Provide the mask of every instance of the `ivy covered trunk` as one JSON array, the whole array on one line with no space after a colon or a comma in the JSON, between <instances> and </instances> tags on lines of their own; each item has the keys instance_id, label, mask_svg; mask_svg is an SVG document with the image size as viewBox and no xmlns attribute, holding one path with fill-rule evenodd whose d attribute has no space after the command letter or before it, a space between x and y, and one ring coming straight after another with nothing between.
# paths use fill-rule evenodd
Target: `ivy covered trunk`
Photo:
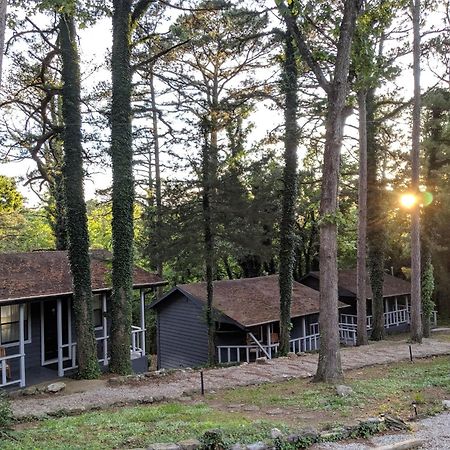
<instances>
[{"instance_id":1,"label":"ivy covered trunk","mask_svg":"<svg viewBox=\"0 0 450 450\"><path fill-rule=\"evenodd\" d=\"M111 62L112 76L111 140L111 152L113 177L112 198L112 239L113 249L112 280L113 290L111 302L111 352L110 371L119 374L129 374L131 370L130 348L132 287L133 253L133 219L134 183L132 165L133 158L131 120L131 102L132 76L130 64L131 20L131 0L113 0L113 41Z\"/></svg>"},{"instance_id":2,"label":"ivy covered trunk","mask_svg":"<svg viewBox=\"0 0 450 450\"><path fill-rule=\"evenodd\" d=\"M93 322L91 278L90 269L89 243L86 207L84 199L83 182L84 177L82 156L83 152L82 145L80 98L80 73L76 31L74 20L72 16L64 14L60 16L59 33L62 62L62 78L63 82L62 95L62 109L64 124L64 164L63 169L69 243L69 258L73 282L73 305L77 342L78 373L81 378L90 379L98 377L99 371Z\"/></svg>"},{"instance_id":3,"label":"ivy covered trunk","mask_svg":"<svg viewBox=\"0 0 450 450\"><path fill-rule=\"evenodd\" d=\"M282 89L285 99L285 123L283 189L282 198L282 214L280 226L280 270L279 276L280 298L280 343L279 352L281 356L285 356L289 351L289 347L291 320L291 306L293 282L295 227L295 208L297 193L297 144L298 138L297 115L297 70L295 54L291 33L287 31L285 39L285 57L282 82Z\"/></svg>"},{"instance_id":4,"label":"ivy covered trunk","mask_svg":"<svg viewBox=\"0 0 450 450\"><path fill-rule=\"evenodd\" d=\"M375 94L374 89L369 89L366 99L367 147L367 215L368 266L372 296L372 323L371 340L382 340L384 337L384 314L383 295L384 273L385 245L386 239L384 225L384 217L382 203L382 187L378 179L379 153L379 148L376 139L375 106Z\"/></svg>"}]
</instances>

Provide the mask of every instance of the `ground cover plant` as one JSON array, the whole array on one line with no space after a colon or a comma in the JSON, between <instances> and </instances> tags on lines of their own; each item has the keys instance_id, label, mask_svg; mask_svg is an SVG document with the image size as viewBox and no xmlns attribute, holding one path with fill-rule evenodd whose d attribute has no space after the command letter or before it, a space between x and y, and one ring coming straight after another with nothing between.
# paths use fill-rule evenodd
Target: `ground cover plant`
<instances>
[{"instance_id":1,"label":"ground cover plant","mask_svg":"<svg viewBox=\"0 0 450 450\"><path fill-rule=\"evenodd\" d=\"M145 446L158 442L175 442L190 438L199 438L206 430L221 429L226 443L240 442L246 443L269 439L271 428L276 427L286 434L313 425L326 430L344 424L352 424L357 420L384 414L399 416L405 419L413 415L413 401L417 406L419 415L432 414L441 410L441 400L450 396L450 362L448 357L438 357L383 366L377 366L346 372L345 384L353 389L353 393L345 397L338 396L334 387L320 383L312 383L307 378L222 391L201 397L184 398L182 402L130 407L87 413L77 416L57 418L28 424L18 424L12 437L1 443L1 449L92 449L133 448Z\"/></svg>"}]
</instances>

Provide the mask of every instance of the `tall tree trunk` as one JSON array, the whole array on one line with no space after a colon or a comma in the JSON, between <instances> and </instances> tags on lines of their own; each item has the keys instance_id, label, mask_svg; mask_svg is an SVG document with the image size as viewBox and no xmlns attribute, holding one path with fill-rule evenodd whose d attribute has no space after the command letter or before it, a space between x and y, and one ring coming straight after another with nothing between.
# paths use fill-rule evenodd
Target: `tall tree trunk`
<instances>
[{"instance_id":1,"label":"tall tree trunk","mask_svg":"<svg viewBox=\"0 0 450 450\"><path fill-rule=\"evenodd\" d=\"M289 351L290 330L291 326L291 306L293 282L295 229L295 206L297 195L297 147L298 137L297 114L297 76L298 78L295 54L291 33L287 30L285 38L285 58L282 84L282 88L285 99L285 123L283 188L282 199L282 214L280 226L280 272L279 277L280 299L280 341L279 352L281 356L285 356Z\"/></svg>"},{"instance_id":2,"label":"tall tree trunk","mask_svg":"<svg viewBox=\"0 0 450 450\"><path fill-rule=\"evenodd\" d=\"M156 269L158 274L162 279L163 275L163 262L162 255L160 251L160 241L162 238L161 234L162 224L162 202L161 183L160 160L159 132L158 129L158 114L156 102L156 96L154 84L154 76L153 65L150 69L150 86L151 94L152 116L154 147L155 179L155 189L156 211L156 225L155 234L156 246L155 244ZM162 287L157 290L159 298L162 294Z\"/></svg>"},{"instance_id":3,"label":"tall tree trunk","mask_svg":"<svg viewBox=\"0 0 450 450\"><path fill-rule=\"evenodd\" d=\"M384 339L384 311L383 296L385 245L384 216L381 203L382 201L382 188L378 179L379 151L376 135L377 129L375 119L375 89L369 89L367 94L366 101L367 118L366 122L367 126L367 178L368 182L367 203L367 211L368 215L367 226L367 237L369 260L368 262L372 295L371 303L372 315L372 329L370 338L377 341Z\"/></svg>"},{"instance_id":4,"label":"tall tree trunk","mask_svg":"<svg viewBox=\"0 0 450 450\"><path fill-rule=\"evenodd\" d=\"M339 172L340 156L345 118L344 106L348 91L348 78L351 47L355 30L356 20L360 6L360 0L345 0L342 20L340 26L336 59L332 81L329 81L307 43L303 34L296 22L296 13L283 2L277 2L278 8L285 19L288 30L293 34L299 53L314 74L318 83L327 94L327 109L325 145L320 210L320 311L319 320L321 336L321 342L319 354L319 362L315 380L332 382L342 378L342 373L339 344L337 241L338 199Z\"/></svg>"},{"instance_id":5,"label":"tall tree trunk","mask_svg":"<svg viewBox=\"0 0 450 450\"><path fill-rule=\"evenodd\" d=\"M367 270L366 255L367 215L367 144L366 101L367 91L361 90L358 94L359 118L359 176L358 199L358 232L357 255L357 345L366 345L368 341L367 336L367 308L366 301L367 297L366 286Z\"/></svg>"},{"instance_id":6,"label":"tall tree trunk","mask_svg":"<svg viewBox=\"0 0 450 450\"><path fill-rule=\"evenodd\" d=\"M64 173L65 197L69 243L69 258L73 281L73 305L76 331L77 335L77 354L80 377L88 379L98 377L99 372L93 321L91 279L86 206L84 201L82 147L81 116L80 73L76 31L73 17L68 15L61 15L59 26L62 63L62 79L63 83L62 94L62 109L64 124Z\"/></svg>"},{"instance_id":7,"label":"tall tree trunk","mask_svg":"<svg viewBox=\"0 0 450 450\"><path fill-rule=\"evenodd\" d=\"M345 118L344 106L348 91L348 78L351 48L359 6L359 1L347 0L344 5L344 15L342 21L333 81L329 86L327 108L325 145L320 208L321 221L320 230L320 307L319 323L321 338L318 367L315 377L316 381L335 382L343 377L340 354L338 297L337 233L340 155L342 143Z\"/></svg>"},{"instance_id":8,"label":"tall tree trunk","mask_svg":"<svg viewBox=\"0 0 450 450\"><path fill-rule=\"evenodd\" d=\"M413 49L414 100L413 111L412 147L411 153L412 167L412 192L418 197L420 193L419 191L420 177L420 130L421 108L420 79L420 0L411 0L411 4L413 19L413 32L414 36ZM422 342L421 300L421 273L420 240L420 214L419 203L417 200L411 211L411 338L412 342Z\"/></svg>"},{"instance_id":9,"label":"tall tree trunk","mask_svg":"<svg viewBox=\"0 0 450 450\"><path fill-rule=\"evenodd\" d=\"M113 174L112 201L112 234L113 252L112 277L113 290L111 302L111 352L110 371L121 375L131 373L130 347L132 287L133 253L133 218L134 184L132 165L133 158L131 120L131 81L132 77L130 63L131 21L131 0L113 0L114 9L112 21L113 27L113 41L111 61L112 75L111 143L112 170Z\"/></svg>"},{"instance_id":10,"label":"tall tree trunk","mask_svg":"<svg viewBox=\"0 0 450 450\"><path fill-rule=\"evenodd\" d=\"M7 0L0 0L0 88L2 85L3 61L4 46L5 40L6 25L7 5Z\"/></svg>"},{"instance_id":11,"label":"tall tree trunk","mask_svg":"<svg viewBox=\"0 0 450 450\"><path fill-rule=\"evenodd\" d=\"M213 308L213 299L214 259L214 239L211 202L213 193L213 176L212 149L213 145L217 145L217 136L216 132L211 132L211 123L202 123L203 131L202 174L202 187L203 191L202 200L204 235L205 267L205 272L207 292L207 302L205 314L208 331L208 364L215 364L215 322ZM215 142L212 142L213 138Z\"/></svg>"}]
</instances>

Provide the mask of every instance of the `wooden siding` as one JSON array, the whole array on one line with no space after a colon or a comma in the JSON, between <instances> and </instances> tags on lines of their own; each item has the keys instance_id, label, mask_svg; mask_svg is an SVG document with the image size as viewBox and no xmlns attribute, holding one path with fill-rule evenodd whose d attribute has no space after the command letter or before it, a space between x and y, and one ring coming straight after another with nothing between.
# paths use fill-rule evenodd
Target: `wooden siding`
<instances>
[{"instance_id":1,"label":"wooden siding","mask_svg":"<svg viewBox=\"0 0 450 450\"><path fill-rule=\"evenodd\" d=\"M198 303L194 302L179 292L174 292L173 295L157 307L158 318L157 323L158 328L157 332L158 342L158 368L167 368L195 367L206 363L208 358L208 342L207 327L205 321L203 308Z\"/></svg>"}]
</instances>

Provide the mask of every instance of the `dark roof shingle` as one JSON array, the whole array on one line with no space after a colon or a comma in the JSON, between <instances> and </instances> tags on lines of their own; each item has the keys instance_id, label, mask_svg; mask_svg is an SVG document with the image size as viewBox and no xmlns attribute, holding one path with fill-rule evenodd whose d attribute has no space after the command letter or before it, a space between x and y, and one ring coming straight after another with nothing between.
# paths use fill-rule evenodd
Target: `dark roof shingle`
<instances>
[{"instance_id":1,"label":"dark roof shingle","mask_svg":"<svg viewBox=\"0 0 450 450\"><path fill-rule=\"evenodd\" d=\"M279 290L278 275L219 281L214 282L214 307L235 321L246 327L279 320L280 297ZM291 317L297 317L319 312L319 293L313 289L294 281L291 311ZM207 302L206 289L206 283L195 283L177 286L183 291L203 302Z\"/></svg>"},{"instance_id":2,"label":"dark roof shingle","mask_svg":"<svg viewBox=\"0 0 450 450\"><path fill-rule=\"evenodd\" d=\"M37 252L0 254L0 302L5 302L9 300L28 299L39 297L54 296L72 293L72 281L68 259L66 251L35 251ZM92 250L91 255L91 274L93 291L111 289L110 272L112 257L110 252L103 250ZM134 268L133 283L134 287L142 287L163 284L163 280L157 275L136 267Z\"/></svg>"},{"instance_id":3,"label":"dark roof shingle","mask_svg":"<svg viewBox=\"0 0 450 450\"><path fill-rule=\"evenodd\" d=\"M410 294L411 290L410 282L388 274L384 274L383 295L385 297L393 297L393 296ZM356 297L357 273L355 269L339 270L339 288L344 289ZM367 298L372 300L372 292L369 279L367 281ZM311 272L311 275L317 278L319 277L319 272Z\"/></svg>"}]
</instances>

